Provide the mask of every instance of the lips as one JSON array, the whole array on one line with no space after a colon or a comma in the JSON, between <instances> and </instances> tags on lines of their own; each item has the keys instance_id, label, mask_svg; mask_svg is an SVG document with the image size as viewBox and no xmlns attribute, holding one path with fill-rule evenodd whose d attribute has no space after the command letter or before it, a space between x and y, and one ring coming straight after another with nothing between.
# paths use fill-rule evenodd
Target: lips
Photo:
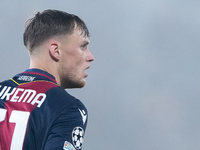
<instances>
[{"instance_id":1,"label":"lips","mask_svg":"<svg viewBox=\"0 0 200 150\"><path fill-rule=\"evenodd\" d=\"M89 66L84 70L84 73L85 79L88 75L85 71L91 67Z\"/></svg>"},{"instance_id":2,"label":"lips","mask_svg":"<svg viewBox=\"0 0 200 150\"><path fill-rule=\"evenodd\" d=\"M85 70L89 69L90 67L89 65Z\"/></svg>"}]
</instances>

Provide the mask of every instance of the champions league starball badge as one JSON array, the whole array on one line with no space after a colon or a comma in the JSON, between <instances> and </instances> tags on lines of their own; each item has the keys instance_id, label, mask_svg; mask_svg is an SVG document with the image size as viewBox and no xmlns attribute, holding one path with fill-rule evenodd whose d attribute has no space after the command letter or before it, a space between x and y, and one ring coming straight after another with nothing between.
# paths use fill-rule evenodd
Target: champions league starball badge
<instances>
[{"instance_id":1,"label":"champions league starball badge","mask_svg":"<svg viewBox=\"0 0 200 150\"><path fill-rule=\"evenodd\" d=\"M79 127L75 127L72 132L72 138L73 144L76 149L81 149L83 144L84 138L84 132L83 128Z\"/></svg>"}]
</instances>

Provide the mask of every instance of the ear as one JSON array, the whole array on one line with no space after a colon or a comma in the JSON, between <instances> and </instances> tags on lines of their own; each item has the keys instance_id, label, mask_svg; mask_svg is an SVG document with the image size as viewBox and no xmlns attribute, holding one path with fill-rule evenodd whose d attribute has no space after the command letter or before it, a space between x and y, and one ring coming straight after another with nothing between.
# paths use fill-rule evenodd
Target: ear
<instances>
[{"instance_id":1,"label":"ear","mask_svg":"<svg viewBox=\"0 0 200 150\"><path fill-rule=\"evenodd\" d=\"M60 55L59 44L57 41L54 40L50 42L49 45L49 53L52 59L56 61L58 61L60 59Z\"/></svg>"}]
</instances>

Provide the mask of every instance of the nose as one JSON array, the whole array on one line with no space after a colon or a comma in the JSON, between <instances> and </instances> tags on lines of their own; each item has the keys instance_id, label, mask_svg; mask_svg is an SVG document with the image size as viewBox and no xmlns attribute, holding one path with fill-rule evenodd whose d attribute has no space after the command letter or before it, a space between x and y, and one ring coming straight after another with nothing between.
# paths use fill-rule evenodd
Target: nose
<instances>
[{"instance_id":1,"label":"nose","mask_svg":"<svg viewBox=\"0 0 200 150\"><path fill-rule=\"evenodd\" d=\"M89 48L88 50L86 60L90 62L93 61L94 61L94 57L90 51L89 52Z\"/></svg>"}]
</instances>

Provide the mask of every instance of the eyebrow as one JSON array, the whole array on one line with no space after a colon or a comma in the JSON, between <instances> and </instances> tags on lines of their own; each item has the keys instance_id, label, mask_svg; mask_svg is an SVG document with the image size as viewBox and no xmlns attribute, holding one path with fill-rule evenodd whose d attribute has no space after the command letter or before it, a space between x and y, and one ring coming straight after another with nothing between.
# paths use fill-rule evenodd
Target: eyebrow
<instances>
[{"instance_id":1,"label":"eyebrow","mask_svg":"<svg viewBox=\"0 0 200 150\"><path fill-rule=\"evenodd\" d=\"M82 44L82 46L85 46L89 44L91 42L89 41L83 41Z\"/></svg>"}]
</instances>

